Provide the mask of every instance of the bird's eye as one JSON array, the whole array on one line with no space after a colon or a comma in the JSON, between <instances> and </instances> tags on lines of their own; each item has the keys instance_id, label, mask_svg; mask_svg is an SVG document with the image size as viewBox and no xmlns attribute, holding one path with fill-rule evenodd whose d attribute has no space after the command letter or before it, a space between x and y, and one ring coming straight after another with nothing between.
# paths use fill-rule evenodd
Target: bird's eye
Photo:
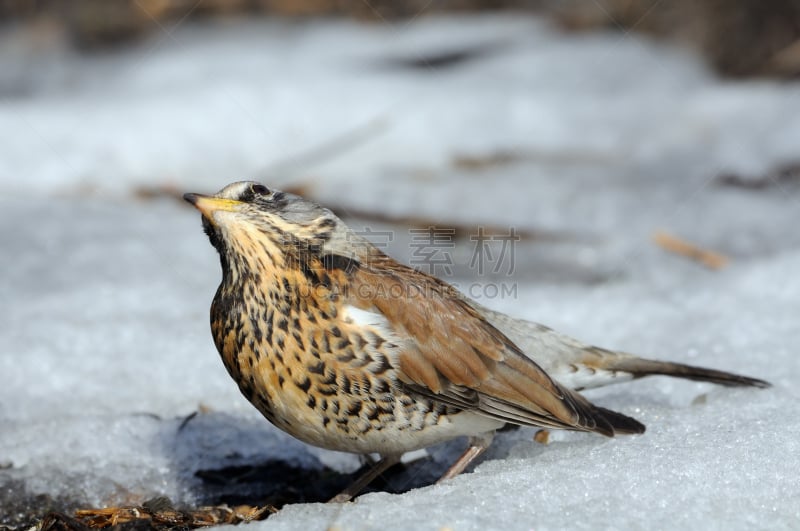
<instances>
[{"instance_id":1,"label":"bird's eye","mask_svg":"<svg viewBox=\"0 0 800 531\"><path fill-rule=\"evenodd\" d=\"M260 184L256 184L251 187L251 191L255 194L262 195L268 195L271 191L266 187Z\"/></svg>"}]
</instances>

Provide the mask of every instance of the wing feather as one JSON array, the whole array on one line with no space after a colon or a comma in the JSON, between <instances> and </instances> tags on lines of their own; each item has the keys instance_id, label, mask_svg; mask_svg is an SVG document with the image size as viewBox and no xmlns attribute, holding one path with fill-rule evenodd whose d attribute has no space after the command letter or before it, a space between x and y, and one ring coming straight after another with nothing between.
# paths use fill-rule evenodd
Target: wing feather
<instances>
[{"instance_id":1,"label":"wing feather","mask_svg":"<svg viewBox=\"0 0 800 531\"><path fill-rule=\"evenodd\" d=\"M614 435L614 421L580 395L559 385L535 362L523 354L511 340L491 324L455 289L440 280L397 263L380 253L370 257L367 267L361 266L351 277L350 303L362 308L382 313L394 329L394 333L402 339L398 355L401 383L418 393L450 405L472 410L504 422L598 432L607 435Z\"/></svg>"}]
</instances>

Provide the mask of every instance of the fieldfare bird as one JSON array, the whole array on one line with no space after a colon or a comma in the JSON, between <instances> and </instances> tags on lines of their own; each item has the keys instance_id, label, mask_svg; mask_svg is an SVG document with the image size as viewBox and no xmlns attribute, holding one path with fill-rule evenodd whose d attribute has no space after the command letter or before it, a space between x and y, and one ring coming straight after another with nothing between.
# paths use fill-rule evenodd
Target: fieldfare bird
<instances>
[{"instance_id":1,"label":"fieldfare bird","mask_svg":"<svg viewBox=\"0 0 800 531\"><path fill-rule=\"evenodd\" d=\"M681 377L726 385L768 387L768 382L720 371L648 359L587 345L541 325L513 318L478 305L442 280L398 263L352 230L329 210L311 201L252 182L236 182L214 195L187 194L183 197L201 212L204 229L220 256L223 277L210 309L213 339L227 369L245 397L274 425L306 443L328 449L361 454L378 453L382 460L333 500L347 501L407 452L462 436L469 436L469 447L441 478L453 478L488 447L496 430L510 424L594 432L607 436L644 432L645 427L635 419L593 404L576 391L656 374Z\"/></svg>"}]
</instances>

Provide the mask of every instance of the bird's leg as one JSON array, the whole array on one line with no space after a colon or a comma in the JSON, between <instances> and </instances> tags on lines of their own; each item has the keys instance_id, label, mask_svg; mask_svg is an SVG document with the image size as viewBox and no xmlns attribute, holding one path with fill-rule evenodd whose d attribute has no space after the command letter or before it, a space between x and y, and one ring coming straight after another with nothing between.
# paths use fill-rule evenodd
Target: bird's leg
<instances>
[{"instance_id":1,"label":"bird's leg","mask_svg":"<svg viewBox=\"0 0 800 531\"><path fill-rule=\"evenodd\" d=\"M442 476L437 482L437 484L453 478L463 472L467 466L484 452L491 445L494 435L494 431L475 436L469 438L469 446L464 452Z\"/></svg>"},{"instance_id":2,"label":"bird's leg","mask_svg":"<svg viewBox=\"0 0 800 531\"><path fill-rule=\"evenodd\" d=\"M328 503L343 503L349 501L359 493L375 479L389 468L400 461L401 455L390 455L386 456L381 456L381 459L352 483L344 490L331 499Z\"/></svg>"}]
</instances>

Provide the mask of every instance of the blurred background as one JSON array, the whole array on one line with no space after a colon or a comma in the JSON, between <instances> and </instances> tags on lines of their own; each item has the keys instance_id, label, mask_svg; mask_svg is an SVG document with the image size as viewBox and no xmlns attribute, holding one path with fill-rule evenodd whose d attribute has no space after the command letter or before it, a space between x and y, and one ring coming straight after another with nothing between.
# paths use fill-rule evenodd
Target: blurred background
<instances>
[{"instance_id":1,"label":"blurred background","mask_svg":"<svg viewBox=\"0 0 800 531\"><path fill-rule=\"evenodd\" d=\"M796 406L799 366L790 350L797 338L800 186L800 1L642 0L411 0L0 0L0 296L4 309L0 361L0 525L28 526L49 511L142 501L163 494L179 505L319 501L337 488L319 479L358 468L358 459L310 449L274 430L242 399L222 367L208 333L208 307L219 279L218 261L201 230L198 214L180 199L184 192L211 193L236 180L252 180L318 200L400 261L444 278L485 305L543 323L594 344L751 374L790 389L764 403L743 398L733 407L712 404L692 418L687 409L706 402L698 387L661 380L599 395L605 406L626 411L665 429L623 456L652 487L641 490L622 471L598 470L577 451L574 468L615 481L613 490L597 483L592 490L638 498L642 521L625 521L612 505L585 521L619 527L681 527L749 512L796 523L796 508L781 505L769 515L787 466L753 460L777 452L747 441L724 445L711 433L701 440L715 455L692 453L685 429L753 423ZM524 484L530 514L551 513L551 527L569 527L572 506L558 506L585 485L555 464L551 470L565 495L546 498ZM407 469L389 490L402 491L431 482L459 445L432 451L433 465ZM529 434L501 436L489 459L529 449ZM647 458L675 444L663 463L690 463L697 474L688 478ZM799 425L784 420L783 456L800 455L789 447ZM665 498L691 507L682 518L662 503ZM314 471L306 491L287 479ZM441 507L463 511L465 497L443 500ZM752 481L765 487L753 496Z\"/></svg>"},{"instance_id":2,"label":"blurred background","mask_svg":"<svg viewBox=\"0 0 800 531\"><path fill-rule=\"evenodd\" d=\"M563 30L579 32L605 28L625 32L629 31L656 36L687 44L702 53L719 73L730 76L744 77L757 75L764 76L791 77L797 75L800 62L797 39L800 32L800 5L792 0L776 0L768 3L748 0L733 4L719 0L601 0L585 2L574 0L559 1L547 0L427 0L394 2L378 0L314 0L310 1L252 0L77 0L67 3L56 0L5 0L0 7L0 13L7 22L25 24L36 38L45 40L66 37L70 45L85 50L99 50L136 41L166 25L188 18L195 20L239 16L311 18L328 17L345 17L365 22L407 22L421 16L440 14L510 11L546 16Z\"/></svg>"}]
</instances>

